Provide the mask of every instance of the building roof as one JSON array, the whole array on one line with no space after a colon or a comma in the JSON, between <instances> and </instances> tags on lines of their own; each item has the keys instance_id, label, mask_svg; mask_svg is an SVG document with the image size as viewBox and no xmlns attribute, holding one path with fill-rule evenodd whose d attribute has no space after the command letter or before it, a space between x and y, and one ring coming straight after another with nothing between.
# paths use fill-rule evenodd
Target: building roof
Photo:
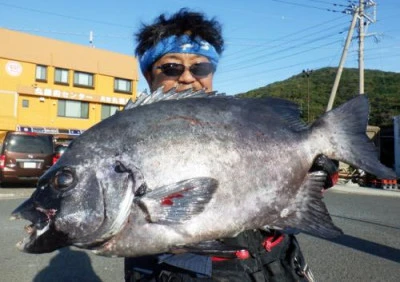
<instances>
[{"instance_id":1,"label":"building roof","mask_svg":"<svg viewBox=\"0 0 400 282\"><path fill-rule=\"evenodd\" d=\"M3 58L62 68L71 69L86 72L95 73L133 80L138 80L138 69L136 57L109 51L48 38L10 30L2 28L0 28L0 58Z\"/></svg>"}]
</instances>

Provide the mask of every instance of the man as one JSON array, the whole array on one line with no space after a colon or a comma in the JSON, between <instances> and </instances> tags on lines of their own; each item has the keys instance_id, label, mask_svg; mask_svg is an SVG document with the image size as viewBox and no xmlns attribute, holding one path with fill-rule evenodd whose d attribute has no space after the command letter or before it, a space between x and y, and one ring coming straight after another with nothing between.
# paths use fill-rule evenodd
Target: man
<instances>
[{"instance_id":1,"label":"man","mask_svg":"<svg viewBox=\"0 0 400 282\"><path fill-rule=\"evenodd\" d=\"M125 273L126 281L251 281L312 281L312 275L307 266L301 253L298 243L293 235L286 235L270 230L251 230L240 233L236 238L226 238L218 241L229 250L237 250L231 258L220 256L216 253L214 257L192 254L173 255L169 254L136 258L126 258L125 263ZM214 19L209 20L202 14L183 9L168 18L164 15L159 16L153 24L143 26L137 35L138 45L136 49L136 53L139 59L141 70L149 85L151 92L161 87L166 91L175 88L178 92L188 89L213 91L213 75L217 68L218 60L224 49L224 42L221 32L221 25ZM336 167L326 158L321 156L314 165L313 170L326 170L336 172ZM333 185L328 177L326 188Z\"/></svg>"},{"instance_id":2,"label":"man","mask_svg":"<svg viewBox=\"0 0 400 282\"><path fill-rule=\"evenodd\" d=\"M188 12L187 10L182 10L169 19L162 15L158 18L154 24L142 27L142 29L137 35L138 45L136 49L136 53L139 58L141 70L147 81L152 92L162 86L166 92L175 86L177 91L182 91L189 88L196 90L205 89L207 92L212 90L213 75L216 69L219 58L223 50L224 41L221 35L221 27L218 22L211 20L205 20L202 14Z\"/></svg>"}]
</instances>

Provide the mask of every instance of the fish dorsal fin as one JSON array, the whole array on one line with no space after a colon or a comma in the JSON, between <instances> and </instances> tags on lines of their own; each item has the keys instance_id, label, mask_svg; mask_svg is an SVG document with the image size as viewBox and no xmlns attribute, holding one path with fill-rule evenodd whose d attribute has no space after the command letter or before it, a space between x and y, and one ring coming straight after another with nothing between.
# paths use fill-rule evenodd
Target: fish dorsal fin
<instances>
[{"instance_id":1,"label":"fish dorsal fin","mask_svg":"<svg viewBox=\"0 0 400 282\"><path fill-rule=\"evenodd\" d=\"M139 106L150 104L161 101L170 100L175 100L189 98L210 97L217 96L217 91L211 92L205 92L205 90L198 90L188 89L183 91L177 92L175 87L166 92L163 92L163 87L160 87L155 91L150 94L148 94L145 92L140 93L135 102L131 100L124 106L124 110L135 108ZM225 94L218 94L219 97Z\"/></svg>"},{"instance_id":2,"label":"fish dorsal fin","mask_svg":"<svg viewBox=\"0 0 400 282\"><path fill-rule=\"evenodd\" d=\"M297 131L307 130L309 126L300 119L301 111L298 104L294 102L287 100L281 98L269 97L270 101L268 102L275 112L279 114L285 122L292 130Z\"/></svg>"}]
</instances>

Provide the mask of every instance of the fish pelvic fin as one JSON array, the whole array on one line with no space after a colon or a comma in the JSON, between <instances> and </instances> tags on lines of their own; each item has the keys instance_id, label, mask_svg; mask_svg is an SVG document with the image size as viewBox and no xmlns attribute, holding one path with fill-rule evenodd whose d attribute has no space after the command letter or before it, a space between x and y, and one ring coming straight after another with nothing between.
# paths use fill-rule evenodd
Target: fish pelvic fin
<instances>
[{"instance_id":1,"label":"fish pelvic fin","mask_svg":"<svg viewBox=\"0 0 400 282\"><path fill-rule=\"evenodd\" d=\"M137 201L138 206L147 214L147 219L149 222L163 224L178 224L188 220L203 211L206 205L211 199L218 186L218 181L212 178L202 177L197 178L193 178L169 185L159 187L146 194Z\"/></svg>"},{"instance_id":2,"label":"fish pelvic fin","mask_svg":"<svg viewBox=\"0 0 400 282\"><path fill-rule=\"evenodd\" d=\"M224 258L228 258L232 259L237 257L236 253L240 250L244 250L246 249L238 244L227 244L218 240L211 240L207 241L203 241L198 243L190 244L182 246L174 247L172 248L171 253L176 253L178 254L187 252L207 256L215 256Z\"/></svg>"},{"instance_id":3,"label":"fish pelvic fin","mask_svg":"<svg viewBox=\"0 0 400 282\"><path fill-rule=\"evenodd\" d=\"M342 230L334 225L326 206L322 200L323 196L322 192L326 177L326 173L322 171L318 171L314 172L308 173L295 198L295 202L289 208L285 209L281 212L281 219L275 223L285 231L290 233L291 232L299 230L310 234L325 238L334 238L343 234ZM280 225L279 221L283 221Z\"/></svg>"},{"instance_id":4,"label":"fish pelvic fin","mask_svg":"<svg viewBox=\"0 0 400 282\"><path fill-rule=\"evenodd\" d=\"M396 175L394 171L380 163L376 147L366 134L369 111L369 105L367 95L359 95L338 107L326 113L311 126L311 140L318 146L323 148L321 153L330 158L338 160L364 170L369 173L374 175L379 178L395 179Z\"/></svg>"}]
</instances>

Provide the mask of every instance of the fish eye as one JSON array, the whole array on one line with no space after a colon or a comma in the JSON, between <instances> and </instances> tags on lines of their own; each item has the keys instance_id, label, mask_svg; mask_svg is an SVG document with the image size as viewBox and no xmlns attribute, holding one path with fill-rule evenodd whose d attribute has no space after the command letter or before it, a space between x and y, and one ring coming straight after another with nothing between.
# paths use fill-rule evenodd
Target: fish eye
<instances>
[{"instance_id":1,"label":"fish eye","mask_svg":"<svg viewBox=\"0 0 400 282\"><path fill-rule=\"evenodd\" d=\"M54 176L52 180L52 186L57 190L61 190L63 191L73 187L71 187L75 182L75 173L69 168L63 168L57 172Z\"/></svg>"}]
</instances>

